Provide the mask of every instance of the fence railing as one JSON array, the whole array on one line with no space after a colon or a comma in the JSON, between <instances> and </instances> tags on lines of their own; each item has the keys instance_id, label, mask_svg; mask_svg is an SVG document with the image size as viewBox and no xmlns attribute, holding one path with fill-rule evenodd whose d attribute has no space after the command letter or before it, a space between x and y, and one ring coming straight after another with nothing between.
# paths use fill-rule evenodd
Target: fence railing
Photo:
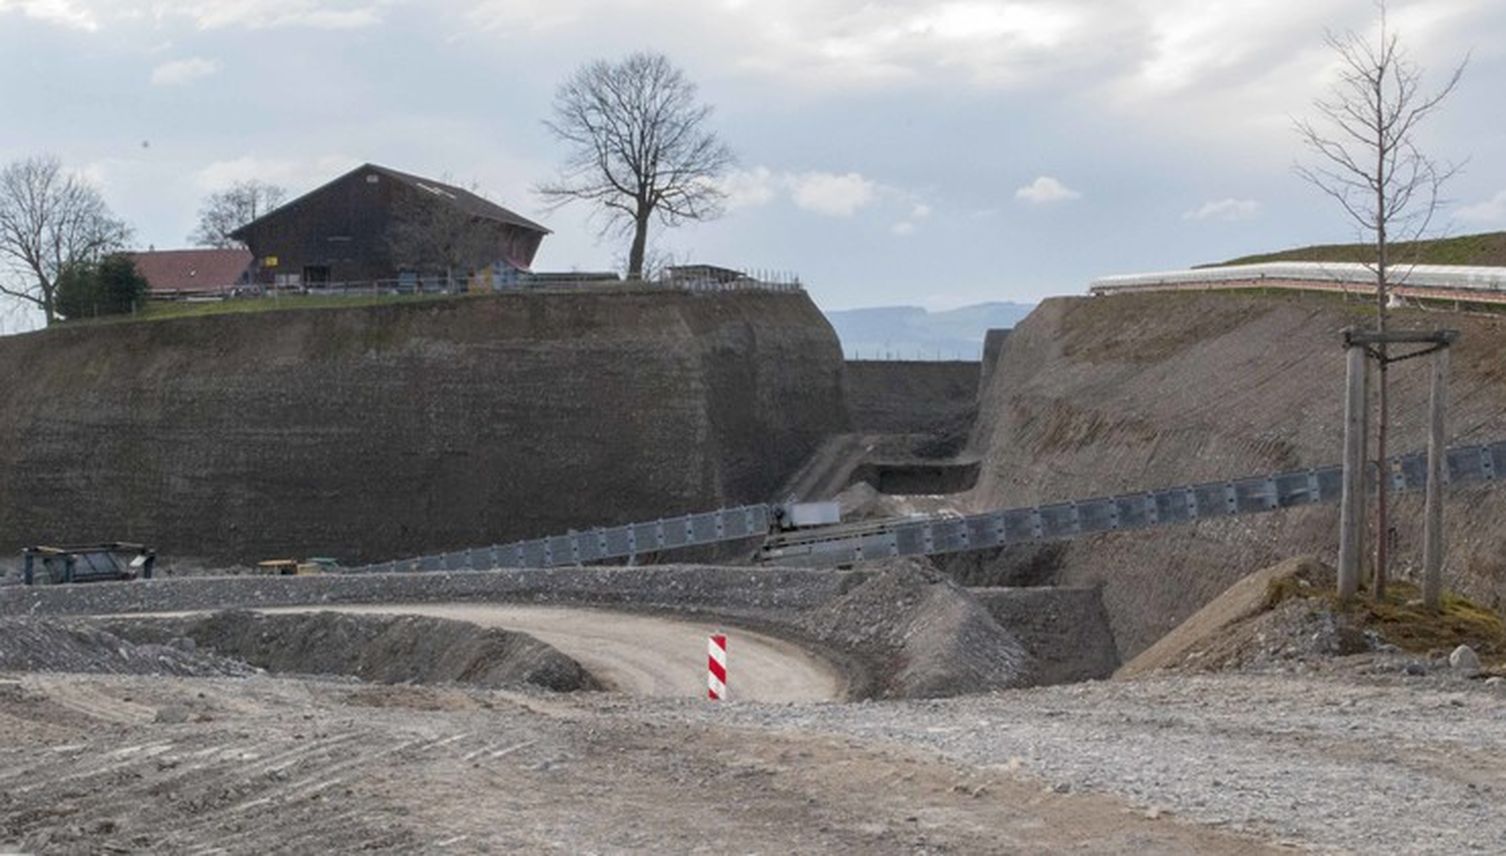
<instances>
[{"instance_id":1,"label":"fence railing","mask_svg":"<svg viewBox=\"0 0 1506 856\"><path fill-rule=\"evenodd\" d=\"M1138 529L1280 510L1299 506L1339 502L1342 490L1342 467L1332 466L1132 493L952 517L877 523L865 532L845 531L833 538L813 529L808 535L784 538L761 553L762 561L785 565L833 565L900 556L945 554L1032 542L1070 539L1113 531ZM1506 441L1490 445L1458 447L1446 452L1445 483L1452 484L1492 481L1506 471ZM1426 454L1415 453L1390 459L1389 476L1396 491L1420 490L1427 485Z\"/></svg>"},{"instance_id":2,"label":"fence railing","mask_svg":"<svg viewBox=\"0 0 1506 856\"><path fill-rule=\"evenodd\" d=\"M230 284L179 291L150 293L149 298L159 300L275 299L287 296L364 296L433 295L479 293L612 291L639 290L699 293L762 292L797 293L805 289L798 280L776 281L745 279L726 280L683 278L668 280L630 280L585 276L575 279L553 275L540 277L522 275L515 279L484 281L475 284L464 278L381 279L291 284Z\"/></svg>"},{"instance_id":3,"label":"fence railing","mask_svg":"<svg viewBox=\"0 0 1506 856\"><path fill-rule=\"evenodd\" d=\"M1100 295L1154 291L1217 290L1268 288L1374 294L1376 277L1373 267L1364 264L1327 262L1270 262L1151 273L1108 276L1093 280L1088 288L1091 294ZM1506 267L1396 264L1387 268L1391 292L1399 297L1490 303L1506 301Z\"/></svg>"},{"instance_id":4,"label":"fence railing","mask_svg":"<svg viewBox=\"0 0 1506 856\"><path fill-rule=\"evenodd\" d=\"M392 561L348 569L356 572L452 571L573 566L614 559L633 559L638 556L689 547L709 545L766 536L771 525L771 508L767 505L759 504L646 522L568 533L555 536Z\"/></svg>"},{"instance_id":5,"label":"fence railing","mask_svg":"<svg viewBox=\"0 0 1506 856\"><path fill-rule=\"evenodd\" d=\"M1119 530L1133 530L1337 502L1342 491L1342 467L1331 466L960 516L878 521L870 524L849 524L785 533L766 543L758 558L764 563L784 565L835 565L902 556L943 554L1033 542L1069 539ZM614 559L629 559L670 550L769 536L776 515L773 505L751 505L696 514L348 568L354 572L458 571L573 566ZM1506 440L1492 444L1456 447L1445 452L1446 484L1489 482L1506 475ZM1423 489L1427 481L1426 454L1415 453L1391 458L1388 473L1397 492Z\"/></svg>"}]
</instances>

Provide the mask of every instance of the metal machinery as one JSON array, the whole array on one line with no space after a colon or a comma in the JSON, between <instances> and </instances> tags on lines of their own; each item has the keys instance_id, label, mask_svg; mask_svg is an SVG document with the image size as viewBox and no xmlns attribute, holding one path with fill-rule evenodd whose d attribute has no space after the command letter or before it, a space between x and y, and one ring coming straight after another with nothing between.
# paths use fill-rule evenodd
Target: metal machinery
<instances>
[{"instance_id":1,"label":"metal machinery","mask_svg":"<svg viewBox=\"0 0 1506 856\"><path fill-rule=\"evenodd\" d=\"M56 584L143 579L151 579L156 556L155 550L141 544L117 542L102 544L65 547L35 546L24 549L23 581L27 585L33 585L37 582Z\"/></svg>"},{"instance_id":2,"label":"metal machinery","mask_svg":"<svg viewBox=\"0 0 1506 856\"><path fill-rule=\"evenodd\" d=\"M306 575L334 571L337 567L337 561L331 558L319 557L312 557L301 563L292 559L282 559L262 561L258 565L262 572L275 575Z\"/></svg>"}]
</instances>

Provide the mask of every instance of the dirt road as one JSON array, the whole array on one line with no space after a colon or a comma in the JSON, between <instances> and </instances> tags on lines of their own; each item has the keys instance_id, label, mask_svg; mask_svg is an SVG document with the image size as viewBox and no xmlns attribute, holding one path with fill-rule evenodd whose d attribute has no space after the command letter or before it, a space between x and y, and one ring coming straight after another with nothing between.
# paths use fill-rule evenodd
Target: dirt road
<instances>
[{"instance_id":1,"label":"dirt road","mask_svg":"<svg viewBox=\"0 0 1506 856\"><path fill-rule=\"evenodd\" d=\"M639 696L705 696L707 636L719 628L713 623L590 609L497 604L402 604L371 606L330 606L317 609L373 614L420 614L528 633L578 661L611 689ZM840 698L846 685L836 667L783 640L745 630L729 630L729 694L732 699L769 702L825 701ZM312 607L265 612L315 611Z\"/></svg>"},{"instance_id":2,"label":"dirt road","mask_svg":"<svg viewBox=\"0 0 1506 856\"><path fill-rule=\"evenodd\" d=\"M676 722L671 709L707 707L708 702L598 694L554 696L442 687L386 686L265 676L239 680L108 676L24 675L0 683L0 852L77 853L603 853L890 854L1099 853L1238 854L1266 852L1247 838L1166 819L1149 819L1114 797L1054 793L1004 770L969 768L900 746L866 745L848 739Z\"/></svg>"}]
</instances>

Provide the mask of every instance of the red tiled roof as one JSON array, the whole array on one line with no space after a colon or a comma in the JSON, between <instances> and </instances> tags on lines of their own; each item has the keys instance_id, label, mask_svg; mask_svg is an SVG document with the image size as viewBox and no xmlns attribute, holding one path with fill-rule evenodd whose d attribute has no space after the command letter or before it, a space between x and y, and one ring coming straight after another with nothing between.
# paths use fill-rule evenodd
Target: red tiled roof
<instances>
[{"instance_id":1,"label":"red tiled roof","mask_svg":"<svg viewBox=\"0 0 1506 856\"><path fill-rule=\"evenodd\" d=\"M195 249L185 250L152 251L132 253L131 257L137 269L148 282L151 293L196 292L213 292L227 290L239 284L253 261L253 255L246 249Z\"/></svg>"}]
</instances>

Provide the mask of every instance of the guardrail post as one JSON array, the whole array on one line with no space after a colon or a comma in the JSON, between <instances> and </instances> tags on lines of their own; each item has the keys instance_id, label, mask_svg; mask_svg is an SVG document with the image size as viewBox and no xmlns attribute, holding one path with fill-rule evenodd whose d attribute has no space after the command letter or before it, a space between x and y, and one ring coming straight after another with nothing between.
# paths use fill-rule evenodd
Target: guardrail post
<instances>
[{"instance_id":1,"label":"guardrail post","mask_svg":"<svg viewBox=\"0 0 1506 856\"><path fill-rule=\"evenodd\" d=\"M1366 507L1365 460L1367 431L1366 416L1368 393L1368 364L1366 348L1349 343L1346 338L1346 380L1343 479L1341 499L1338 581L1338 594L1341 599L1351 599L1358 591L1363 543L1364 512Z\"/></svg>"},{"instance_id":2,"label":"guardrail post","mask_svg":"<svg viewBox=\"0 0 1506 856\"><path fill-rule=\"evenodd\" d=\"M1427 453L1427 479L1425 509L1423 595L1425 609L1436 610L1441 606L1442 568L1444 557L1442 491L1444 467L1445 418L1450 347L1444 346L1434 353L1432 360L1430 407L1430 429Z\"/></svg>"}]
</instances>

